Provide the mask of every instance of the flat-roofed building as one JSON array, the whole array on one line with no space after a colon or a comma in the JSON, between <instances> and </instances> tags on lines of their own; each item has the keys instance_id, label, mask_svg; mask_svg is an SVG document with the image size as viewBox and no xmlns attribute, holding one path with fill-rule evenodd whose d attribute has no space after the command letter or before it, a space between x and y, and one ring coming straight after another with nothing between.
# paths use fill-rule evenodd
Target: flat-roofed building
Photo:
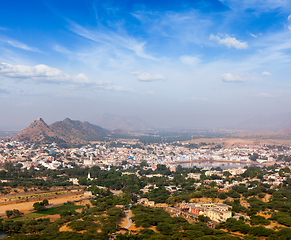
<instances>
[{"instance_id":1,"label":"flat-roofed building","mask_svg":"<svg viewBox=\"0 0 291 240\"><path fill-rule=\"evenodd\" d=\"M209 217L212 221L221 222L226 221L227 219L232 217L232 212L230 211L231 207L225 204L217 203L181 203L179 207L180 207L181 210L190 212L191 213L200 216L198 215L203 215Z\"/></svg>"}]
</instances>

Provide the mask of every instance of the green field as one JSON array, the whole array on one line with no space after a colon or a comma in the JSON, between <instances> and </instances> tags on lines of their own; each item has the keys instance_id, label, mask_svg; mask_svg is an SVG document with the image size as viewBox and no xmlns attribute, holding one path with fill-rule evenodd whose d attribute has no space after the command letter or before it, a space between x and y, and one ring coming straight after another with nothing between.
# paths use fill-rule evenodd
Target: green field
<instances>
[{"instance_id":1,"label":"green field","mask_svg":"<svg viewBox=\"0 0 291 240\"><path fill-rule=\"evenodd\" d=\"M68 205L61 205L63 206L49 208L43 211L35 211L31 213L26 214L15 217L13 219L20 221L27 220L29 220L42 217L49 215L60 214L61 212L75 210L82 208L84 208L84 206Z\"/></svg>"},{"instance_id":2,"label":"green field","mask_svg":"<svg viewBox=\"0 0 291 240\"><path fill-rule=\"evenodd\" d=\"M35 211L34 213L46 215L50 215L59 214L62 212L67 211L76 210L82 208L84 208L84 206L71 205L67 204L68 205L61 205L63 206L49 208L43 211Z\"/></svg>"}]
</instances>

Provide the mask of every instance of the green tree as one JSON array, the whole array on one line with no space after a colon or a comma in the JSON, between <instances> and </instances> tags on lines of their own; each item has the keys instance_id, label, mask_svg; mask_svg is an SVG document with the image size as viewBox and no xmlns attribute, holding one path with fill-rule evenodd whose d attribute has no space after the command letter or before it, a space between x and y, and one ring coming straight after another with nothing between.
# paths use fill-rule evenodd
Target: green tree
<instances>
[{"instance_id":1,"label":"green tree","mask_svg":"<svg viewBox=\"0 0 291 240\"><path fill-rule=\"evenodd\" d=\"M11 210L6 210L6 215L9 219L12 215L13 217L13 211Z\"/></svg>"},{"instance_id":2,"label":"green tree","mask_svg":"<svg viewBox=\"0 0 291 240\"><path fill-rule=\"evenodd\" d=\"M17 216L20 215L20 211L17 209L13 209L13 216Z\"/></svg>"},{"instance_id":3,"label":"green tree","mask_svg":"<svg viewBox=\"0 0 291 240\"><path fill-rule=\"evenodd\" d=\"M201 215L199 215L198 218L199 221L202 222L207 222L211 219L209 217Z\"/></svg>"},{"instance_id":4,"label":"green tree","mask_svg":"<svg viewBox=\"0 0 291 240\"><path fill-rule=\"evenodd\" d=\"M33 208L37 211L41 211L45 210L45 208L43 202L36 202L33 204Z\"/></svg>"},{"instance_id":5,"label":"green tree","mask_svg":"<svg viewBox=\"0 0 291 240\"><path fill-rule=\"evenodd\" d=\"M45 206L49 205L49 201L46 199L43 200L43 205Z\"/></svg>"}]
</instances>

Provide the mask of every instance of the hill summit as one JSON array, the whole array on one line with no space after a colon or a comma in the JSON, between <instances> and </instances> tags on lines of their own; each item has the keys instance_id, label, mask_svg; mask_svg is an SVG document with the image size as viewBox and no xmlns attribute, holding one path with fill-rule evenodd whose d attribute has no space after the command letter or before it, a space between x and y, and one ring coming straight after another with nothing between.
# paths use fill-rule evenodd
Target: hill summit
<instances>
[{"instance_id":1,"label":"hill summit","mask_svg":"<svg viewBox=\"0 0 291 240\"><path fill-rule=\"evenodd\" d=\"M22 130L19 134L13 137L12 140L18 141L40 143L50 143L55 142L61 145L66 146L86 144L90 141L102 140L111 133L110 131L98 126L85 122L78 121L67 118L62 121L56 122L50 125L46 124L42 118L38 118L33 122L26 128Z\"/></svg>"}]
</instances>

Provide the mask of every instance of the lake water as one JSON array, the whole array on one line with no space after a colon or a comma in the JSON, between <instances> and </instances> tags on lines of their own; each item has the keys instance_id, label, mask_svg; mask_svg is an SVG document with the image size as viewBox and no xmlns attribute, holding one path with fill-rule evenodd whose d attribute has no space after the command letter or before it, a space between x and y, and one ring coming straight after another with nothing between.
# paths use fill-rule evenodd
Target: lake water
<instances>
[{"instance_id":1,"label":"lake water","mask_svg":"<svg viewBox=\"0 0 291 240\"><path fill-rule=\"evenodd\" d=\"M209 168L209 169L213 167L214 168L219 167L223 169L231 169L240 167L244 168L246 166L251 166L251 164L247 164L233 163L214 162L210 162L204 161L206 162L199 162L185 163L179 164L184 168L193 168L195 166L201 168Z\"/></svg>"},{"instance_id":2,"label":"lake water","mask_svg":"<svg viewBox=\"0 0 291 240\"><path fill-rule=\"evenodd\" d=\"M0 231L0 239L2 239L7 236L7 233L6 233L2 231Z\"/></svg>"}]
</instances>

